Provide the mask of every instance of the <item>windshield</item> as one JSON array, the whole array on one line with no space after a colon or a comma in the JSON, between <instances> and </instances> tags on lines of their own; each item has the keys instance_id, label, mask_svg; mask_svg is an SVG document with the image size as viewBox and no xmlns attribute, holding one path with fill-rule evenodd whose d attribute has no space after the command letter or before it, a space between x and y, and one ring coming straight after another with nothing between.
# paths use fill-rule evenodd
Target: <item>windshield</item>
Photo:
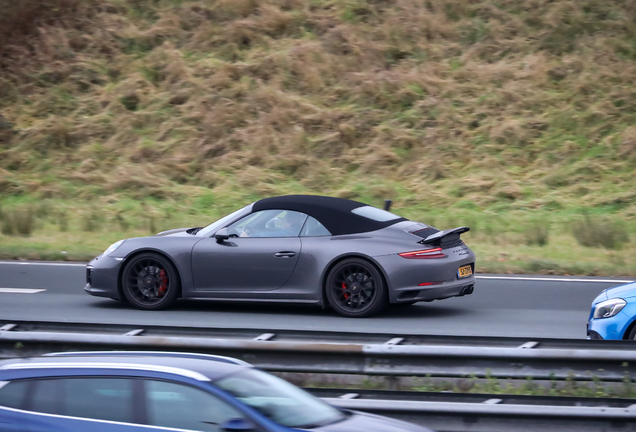
<instances>
[{"instance_id":1,"label":"windshield","mask_svg":"<svg viewBox=\"0 0 636 432\"><path fill-rule=\"evenodd\" d=\"M196 234L198 236L208 237L217 230L223 227L242 215L247 213L251 210L252 204L249 205L234 212L218 220L198 231Z\"/></svg>"},{"instance_id":2,"label":"windshield","mask_svg":"<svg viewBox=\"0 0 636 432\"><path fill-rule=\"evenodd\" d=\"M345 414L323 402L295 386L277 377L255 369L248 369L237 374L221 379L214 384L228 392L272 420L281 425L293 428L308 428L317 427L336 422L345 418Z\"/></svg>"}]
</instances>

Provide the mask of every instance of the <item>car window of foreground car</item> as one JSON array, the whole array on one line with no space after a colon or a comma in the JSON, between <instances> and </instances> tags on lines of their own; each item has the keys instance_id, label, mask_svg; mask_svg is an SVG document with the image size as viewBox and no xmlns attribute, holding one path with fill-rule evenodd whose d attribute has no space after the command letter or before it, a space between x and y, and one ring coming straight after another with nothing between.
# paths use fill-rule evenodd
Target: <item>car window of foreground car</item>
<instances>
[{"instance_id":1,"label":"car window of foreground car","mask_svg":"<svg viewBox=\"0 0 636 432\"><path fill-rule=\"evenodd\" d=\"M16 381L12 382L4 381L0 381L0 406L4 406L12 408L21 408L26 395L28 383L24 381Z\"/></svg>"},{"instance_id":2,"label":"car window of foreground car","mask_svg":"<svg viewBox=\"0 0 636 432\"><path fill-rule=\"evenodd\" d=\"M279 378L261 371L250 369L235 374L217 381L215 385L231 394L279 424L293 428L312 428L334 423L346 419L346 414L328 405L311 395L289 383Z\"/></svg>"}]
</instances>

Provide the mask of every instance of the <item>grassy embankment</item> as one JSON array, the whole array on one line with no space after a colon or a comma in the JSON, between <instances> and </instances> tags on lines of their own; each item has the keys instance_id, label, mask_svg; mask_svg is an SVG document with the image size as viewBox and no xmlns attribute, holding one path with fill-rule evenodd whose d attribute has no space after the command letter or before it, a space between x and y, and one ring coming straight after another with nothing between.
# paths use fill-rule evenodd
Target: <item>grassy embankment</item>
<instances>
[{"instance_id":1,"label":"grassy embankment","mask_svg":"<svg viewBox=\"0 0 636 432\"><path fill-rule=\"evenodd\" d=\"M636 88L636 1L459 0L225 0L213 1L147 0L0 0L0 247L1 258L88 259L119 238L146 234L166 228L201 224L259 197L291 193L329 194L379 204L392 197L396 213L440 227L472 226L465 240L478 254L480 271L623 275L636 275Z\"/></svg>"}]
</instances>

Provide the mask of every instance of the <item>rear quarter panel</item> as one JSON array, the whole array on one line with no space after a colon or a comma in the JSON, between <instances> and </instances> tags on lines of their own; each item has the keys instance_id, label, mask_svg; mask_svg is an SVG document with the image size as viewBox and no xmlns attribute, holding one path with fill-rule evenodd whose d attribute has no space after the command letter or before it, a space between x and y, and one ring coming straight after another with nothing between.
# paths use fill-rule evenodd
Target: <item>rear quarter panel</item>
<instances>
[{"instance_id":1,"label":"rear quarter panel","mask_svg":"<svg viewBox=\"0 0 636 432\"><path fill-rule=\"evenodd\" d=\"M302 247L301 254L295 269L290 278L280 291L290 295L309 300L316 300L321 304L325 304L322 288L330 270L337 262L350 257L358 257L366 259L373 263L381 270L390 290L392 282L381 262L383 256L421 249L422 245L417 242L422 239L404 231L403 227L413 223L411 222L403 222L381 230L366 233L328 237L301 237Z\"/></svg>"}]
</instances>

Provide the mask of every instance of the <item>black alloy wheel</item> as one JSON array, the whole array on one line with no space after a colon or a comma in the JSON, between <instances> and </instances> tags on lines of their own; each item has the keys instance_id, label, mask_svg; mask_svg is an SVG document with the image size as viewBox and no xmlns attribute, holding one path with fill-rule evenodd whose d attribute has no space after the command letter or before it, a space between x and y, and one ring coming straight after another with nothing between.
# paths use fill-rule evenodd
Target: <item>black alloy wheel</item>
<instances>
[{"instance_id":1,"label":"black alloy wheel","mask_svg":"<svg viewBox=\"0 0 636 432\"><path fill-rule=\"evenodd\" d=\"M125 266L122 277L122 289L127 300L135 307L139 309L150 310L164 309L174 304L179 294L180 282L176 269L165 257L154 253L143 253L132 258Z\"/></svg>"},{"instance_id":2,"label":"black alloy wheel","mask_svg":"<svg viewBox=\"0 0 636 432\"><path fill-rule=\"evenodd\" d=\"M342 261L334 266L327 277L326 288L326 293L329 303L338 314L347 317L366 317L374 314L385 308L387 295L384 282L378 270L372 264L365 260L357 258L350 258Z\"/></svg>"}]
</instances>

